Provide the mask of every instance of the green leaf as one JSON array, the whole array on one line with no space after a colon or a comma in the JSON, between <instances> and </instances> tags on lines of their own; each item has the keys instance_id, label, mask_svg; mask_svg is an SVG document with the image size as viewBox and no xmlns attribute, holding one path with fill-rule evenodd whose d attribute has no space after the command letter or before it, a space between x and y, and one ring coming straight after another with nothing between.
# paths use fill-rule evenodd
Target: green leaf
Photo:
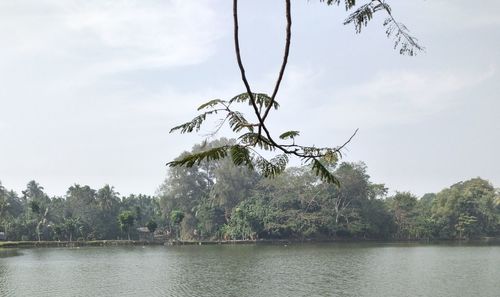
<instances>
[{"instance_id":1,"label":"green leaf","mask_svg":"<svg viewBox=\"0 0 500 297\"><path fill-rule=\"evenodd\" d=\"M256 104L261 107L261 106L268 107L271 101L271 99L267 94L261 93L252 93ZM229 100L229 103L239 102L238 103L244 102L248 102L249 105L251 105L250 97L248 93L242 93L238 95ZM273 106L276 110L277 109L279 108L279 104L275 101L273 102Z\"/></svg>"},{"instance_id":2,"label":"green leaf","mask_svg":"<svg viewBox=\"0 0 500 297\"><path fill-rule=\"evenodd\" d=\"M244 117L242 113L235 111L230 111L227 116L229 124L233 131L236 133L240 132L242 129L247 128L251 131L254 129Z\"/></svg>"},{"instance_id":3,"label":"green leaf","mask_svg":"<svg viewBox=\"0 0 500 297\"><path fill-rule=\"evenodd\" d=\"M313 158L312 163L312 170L315 174L317 176L323 181L329 183L335 184L336 186L340 186L340 182L319 160Z\"/></svg>"},{"instance_id":4,"label":"green leaf","mask_svg":"<svg viewBox=\"0 0 500 297\"><path fill-rule=\"evenodd\" d=\"M199 110L198 111L203 109L212 107L216 106L216 105L221 103L225 103L226 101L219 99L213 99L199 106L197 110Z\"/></svg>"},{"instance_id":5,"label":"green leaf","mask_svg":"<svg viewBox=\"0 0 500 297\"><path fill-rule=\"evenodd\" d=\"M283 172L286 168L286 166L288 163L288 157L286 154L282 154L276 156L270 160L269 161L266 159L262 157L258 157L256 160L256 166L261 172L265 177L274 177L278 175Z\"/></svg>"},{"instance_id":6,"label":"green leaf","mask_svg":"<svg viewBox=\"0 0 500 297\"><path fill-rule=\"evenodd\" d=\"M191 121L172 128L169 133L171 133L177 130L181 130L181 133L190 133L194 131L199 131L201 125L206 118L206 116L212 114L217 113L217 110L213 110L206 112L197 116L191 120Z\"/></svg>"},{"instance_id":7,"label":"green leaf","mask_svg":"<svg viewBox=\"0 0 500 297\"><path fill-rule=\"evenodd\" d=\"M356 0L345 0L345 4L346 10L348 10L352 8L356 4ZM320 0L320 2L326 2L328 6L329 5L340 5L341 0Z\"/></svg>"},{"instance_id":8,"label":"green leaf","mask_svg":"<svg viewBox=\"0 0 500 297\"><path fill-rule=\"evenodd\" d=\"M233 162L236 166L240 166L242 165L246 166L251 169L253 169L252 156L251 158L250 152L248 149L242 146L238 145L235 145L230 147L230 151Z\"/></svg>"},{"instance_id":9,"label":"green leaf","mask_svg":"<svg viewBox=\"0 0 500 297\"><path fill-rule=\"evenodd\" d=\"M223 146L214 148L202 152L190 154L180 159L175 160L167 163L166 165L170 167L179 167L183 166L187 167L191 167L195 165L199 165L203 161L211 161L218 160L222 159L228 155L229 146Z\"/></svg>"},{"instance_id":10,"label":"green leaf","mask_svg":"<svg viewBox=\"0 0 500 297\"><path fill-rule=\"evenodd\" d=\"M374 9L373 8L372 2L369 3L361 6L355 11L351 14L345 19L344 24L345 25L353 23L355 27L356 33L361 33L362 28L367 26L368 22L373 18Z\"/></svg>"},{"instance_id":11,"label":"green leaf","mask_svg":"<svg viewBox=\"0 0 500 297\"><path fill-rule=\"evenodd\" d=\"M412 56L416 55L419 51L423 51L426 49L418 43L418 39L410 35L408 28L404 24L396 22L393 18L390 17L385 20L383 24L386 29L386 34L388 38L392 38L394 42L394 49L399 48L400 54Z\"/></svg>"},{"instance_id":12,"label":"green leaf","mask_svg":"<svg viewBox=\"0 0 500 297\"><path fill-rule=\"evenodd\" d=\"M285 132L279 136L279 138L284 140L289 139L293 139L297 136L299 136L300 132L298 131L292 131L294 130Z\"/></svg>"},{"instance_id":13,"label":"green leaf","mask_svg":"<svg viewBox=\"0 0 500 297\"><path fill-rule=\"evenodd\" d=\"M250 132L242 135L238 138L240 142L246 145L256 146L264 150L270 151L274 151L275 147L271 144L270 140L268 139L264 136L254 132Z\"/></svg>"}]
</instances>

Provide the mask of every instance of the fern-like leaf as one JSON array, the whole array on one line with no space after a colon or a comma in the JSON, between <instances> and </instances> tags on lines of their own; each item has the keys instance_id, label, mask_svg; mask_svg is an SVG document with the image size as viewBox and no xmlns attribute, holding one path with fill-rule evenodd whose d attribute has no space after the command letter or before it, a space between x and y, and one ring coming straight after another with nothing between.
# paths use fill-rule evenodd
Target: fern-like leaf
<instances>
[{"instance_id":1,"label":"fern-like leaf","mask_svg":"<svg viewBox=\"0 0 500 297\"><path fill-rule=\"evenodd\" d=\"M270 105L271 99L267 94L261 93L252 93L256 104L261 107L263 106L267 108ZM229 103L239 102L238 103L244 102L248 102L249 105L251 105L250 97L248 93L242 93L238 95L229 100ZM279 104L275 101L273 102L273 106L276 110L277 109L279 108Z\"/></svg>"},{"instance_id":2,"label":"fern-like leaf","mask_svg":"<svg viewBox=\"0 0 500 297\"><path fill-rule=\"evenodd\" d=\"M263 176L268 177L274 177L280 174L286 169L286 165L288 164L288 157L286 154L282 154L276 156L270 160L269 161L266 159L262 157L257 158L256 161L256 166L261 172Z\"/></svg>"},{"instance_id":3,"label":"fern-like leaf","mask_svg":"<svg viewBox=\"0 0 500 297\"><path fill-rule=\"evenodd\" d=\"M202 161L213 161L222 159L226 157L228 153L229 146L221 146L197 153L193 153L176 160L167 163L166 165L170 167L175 167L180 166L191 167L195 165L199 165Z\"/></svg>"},{"instance_id":4,"label":"fern-like leaf","mask_svg":"<svg viewBox=\"0 0 500 297\"><path fill-rule=\"evenodd\" d=\"M289 131L282 133L279 137L279 138L284 140L289 139L294 139L297 135L298 137L300 133L299 131L295 131L291 130L293 131Z\"/></svg>"},{"instance_id":5,"label":"fern-like leaf","mask_svg":"<svg viewBox=\"0 0 500 297\"><path fill-rule=\"evenodd\" d=\"M340 186L340 182L319 160L313 158L312 163L312 170L315 174L317 176L323 181L329 183L335 184L336 186Z\"/></svg>"},{"instance_id":6,"label":"fern-like leaf","mask_svg":"<svg viewBox=\"0 0 500 297\"><path fill-rule=\"evenodd\" d=\"M242 135L238 138L241 143L245 145L256 146L260 148L261 149L269 151L273 151L276 149L275 148L272 144L269 139L268 139L264 136L254 132L250 132Z\"/></svg>"},{"instance_id":7,"label":"fern-like leaf","mask_svg":"<svg viewBox=\"0 0 500 297\"><path fill-rule=\"evenodd\" d=\"M345 6L346 10L348 10L352 8L356 4L356 0L345 0ZM320 2L326 2L327 5L340 5L341 1L342 0L320 0Z\"/></svg>"},{"instance_id":8,"label":"fern-like leaf","mask_svg":"<svg viewBox=\"0 0 500 297\"><path fill-rule=\"evenodd\" d=\"M392 15L391 7L386 3L382 1L373 1L361 6L357 9L344 20L344 25L350 24L354 24L356 33L361 33L363 27L367 26L369 21L373 19L374 14L379 11L385 11L389 16L384 22L383 24L386 29L386 36L393 39L395 49L399 47L400 54L412 56L425 49L418 42L418 40L410 34L408 28L403 24L396 21Z\"/></svg>"},{"instance_id":9,"label":"fern-like leaf","mask_svg":"<svg viewBox=\"0 0 500 297\"><path fill-rule=\"evenodd\" d=\"M227 116L228 118L229 125L234 132L237 133L241 131L242 129L246 128L250 130L251 131L254 129L244 117L242 113L235 111L230 111Z\"/></svg>"},{"instance_id":10,"label":"fern-like leaf","mask_svg":"<svg viewBox=\"0 0 500 297\"><path fill-rule=\"evenodd\" d=\"M230 152L234 165L239 166L244 165L242 166L246 166L250 169L253 169L252 157L248 148L238 145L234 145L230 147Z\"/></svg>"},{"instance_id":11,"label":"fern-like leaf","mask_svg":"<svg viewBox=\"0 0 500 297\"><path fill-rule=\"evenodd\" d=\"M197 110L199 110L198 111L206 108L210 108L215 106L221 103L225 103L226 101L219 99L213 99L199 106Z\"/></svg>"},{"instance_id":12,"label":"fern-like leaf","mask_svg":"<svg viewBox=\"0 0 500 297\"><path fill-rule=\"evenodd\" d=\"M180 125L172 128L169 133L179 130L181 134L186 133L190 133L194 131L199 131L202 124L206 118L206 116L212 114L216 114L218 110L212 110L206 112L199 115L194 118L189 122Z\"/></svg>"},{"instance_id":13,"label":"fern-like leaf","mask_svg":"<svg viewBox=\"0 0 500 297\"><path fill-rule=\"evenodd\" d=\"M361 33L363 27L366 27L368 23L373 17L373 15L374 11L373 6L371 2L369 3L361 6L355 11L351 14L345 19L344 24L345 25L353 23L354 24L356 33Z\"/></svg>"},{"instance_id":14,"label":"fern-like leaf","mask_svg":"<svg viewBox=\"0 0 500 297\"><path fill-rule=\"evenodd\" d=\"M411 56L417 55L417 52L426 50L418 43L418 39L411 35L410 34L408 28L404 24L396 22L391 16L385 20L383 24L386 29L386 34L388 38L393 38L394 44L394 49L399 48L400 54L405 54Z\"/></svg>"}]
</instances>

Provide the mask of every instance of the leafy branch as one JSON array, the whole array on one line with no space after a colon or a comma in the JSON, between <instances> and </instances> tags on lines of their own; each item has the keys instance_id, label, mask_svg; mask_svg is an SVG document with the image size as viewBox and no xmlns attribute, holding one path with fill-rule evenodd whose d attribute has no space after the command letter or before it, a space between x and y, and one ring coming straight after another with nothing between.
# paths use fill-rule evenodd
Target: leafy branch
<instances>
[{"instance_id":1,"label":"leafy branch","mask_svg":"<svg viewBox=\"0 0 500 297\"><path fill-rule=\"evenodd\" d=\"M288 61L290 51L292 18L291 17L291 0L285 0L286 31L284 52L280 69L271 95L253 92L247 78L241 55L239 39L238 0L233 0L234 42L236 58L242 81L246 91L228 100L216 99L211 100L199 106L198 111L205 111L188 122L172 128L170 132L178 131L185 133L197 132L209 115L224 113L225 115L213 135L227 122L232 131L238 135L236 144L223 146L196 153L192 153L181 158L167 163L169 167L198 165L202 162L217 160L230 156L234 164L257 169L266 177L272 177L284 171L289 161L289 156L299 157L303 163L310 164L312 170L322 181L339 185L338 179L327 169L330 165L335 164L342 156L342 151L351 141L356 134L357 130L342 145L335 147L320 147L300 145L295 142L301 132L294 130L286 131L280 134L279 138L281 142L276 141L270 132L266 122L271 110L278 109L279 105L276 100ZM412 37L406 27L394 19L389 5L382 0L373 0L368 3L360 6L345 19L344 24L354 24L356 33L361 33L362 28L366 26L376 12L384 11L389 15L384 24L388 37L394 37L395 48L400 47L400 53L411 55L424 49L418 43L416 38ZM252 122L248 121L242 113L232 106L245 103L251 106L256 119ZM356 8L356 0L344 0L346 11ZM278 153L274 157L267 159L260 154L259 150ZM329 5L340 5L342 0L319 0Z\"/></svg>"}]
</instances>

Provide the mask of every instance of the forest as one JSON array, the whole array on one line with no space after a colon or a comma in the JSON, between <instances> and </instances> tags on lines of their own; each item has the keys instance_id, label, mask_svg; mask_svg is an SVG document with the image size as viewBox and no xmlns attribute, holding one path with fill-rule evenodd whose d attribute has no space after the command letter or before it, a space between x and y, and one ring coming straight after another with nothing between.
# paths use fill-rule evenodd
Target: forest
<instances>
[{"instance_id":1,"label":"forest","mask_svg":"<svg viewBox=\"0 0 500 297\"><path fill-rule=\"evenodd\" d=\"M490 182L479 177L457 183L436 193L429 193L420 197L408 192L396 192L389 196L385 185L371 182L365 163L338 162L329 168L340 182L340 186L323 182L306 166L288 168L285 172L273 178L266 178L260 172L234 165L230 158L201 163L189 168L183 167L170 168L164 183L160 186L155 196L135 195L121 196L110 184L96 190L86 185L75 184L69 187L64 197L49 197L38 182L30 181L21 195L0 185L0 232L4 232L9 241L42 241L58 240L62 241L116 239L138 239L138 227L153 233L166 235L169 240L250 240L269 239L314 240L458 240L500 236L500 192ZM223 138L212 142L195 145L191 152L186 152L180 156L235 142Z\"/></svg>"}]
</instances>

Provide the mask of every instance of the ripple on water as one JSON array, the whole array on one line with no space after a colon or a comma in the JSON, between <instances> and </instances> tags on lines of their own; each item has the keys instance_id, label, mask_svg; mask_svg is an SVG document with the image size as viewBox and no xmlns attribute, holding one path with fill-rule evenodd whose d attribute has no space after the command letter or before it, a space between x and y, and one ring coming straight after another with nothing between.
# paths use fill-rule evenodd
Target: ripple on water
<instances>
[{"instance_id":1,"label":"ripple on water","mask_svg":"<svg viewBox=\"0 0 500 297\"><path fill-rule=\"evenodd\" d=\"M389 245L372 246L362 245L324 245L261 246L202 246L129 248L121 247L66 249L26 249L21 257L0 258L0 297L47 296L90 296L94 297L131 296L209 296L362 296L469 296L498 297L500 273L500 247L453 247L431 246L397 247Z\"/></svg>"}]
</instances>

